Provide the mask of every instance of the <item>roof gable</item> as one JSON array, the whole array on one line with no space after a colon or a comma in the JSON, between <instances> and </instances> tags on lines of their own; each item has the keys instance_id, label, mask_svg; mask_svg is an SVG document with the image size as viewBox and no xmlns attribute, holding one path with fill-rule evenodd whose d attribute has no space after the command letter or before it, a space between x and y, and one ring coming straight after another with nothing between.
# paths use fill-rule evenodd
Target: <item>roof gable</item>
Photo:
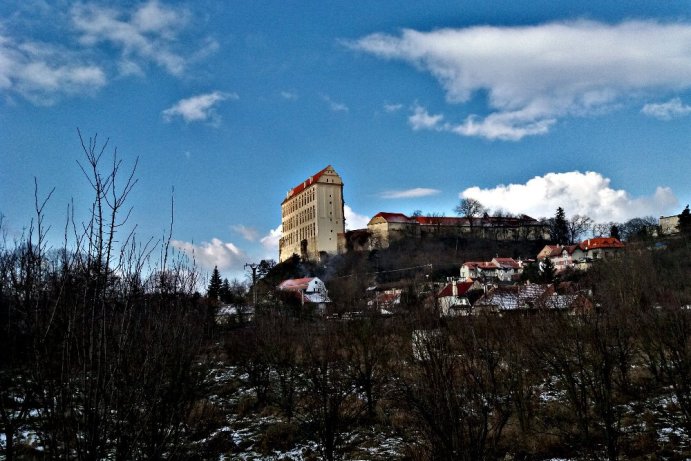
<instances>
[{"instance_id":1,"label":"roof gable","mask_svg":"<svg viewBox=\"0 0 691 461\"><path fill-rule=\"evenodd\" d=\"M326 167L293 188L288 192L286 198L284 199L284 203L288 200L319 181L319 180L327 171L332 170L335 174L335 171L331 165L327 165Z\"/></svg>"}]
</instances>

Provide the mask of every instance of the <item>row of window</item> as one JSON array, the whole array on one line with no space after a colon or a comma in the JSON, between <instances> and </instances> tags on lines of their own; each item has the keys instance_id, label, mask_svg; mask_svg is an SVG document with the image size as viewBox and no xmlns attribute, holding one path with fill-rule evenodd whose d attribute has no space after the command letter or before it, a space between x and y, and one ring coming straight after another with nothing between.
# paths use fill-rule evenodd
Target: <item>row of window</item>
<instances>
[{"instance_id":1,"label":"row of window","mask_svg":"<svg viewBox=\"0 0 691 461\"><path fill-rule=\"evenodd\" d=\"M316 208L313 204L312 206L303 210L299 213L291 217L283 223L283 231L286 232L301 225L302 224L314 219L316 216Z\"/></svg>"},{"instance_id":2,"label":"row of window","mask_svg":"<svg viewBox=\"0 0 691 461\"><path fill-rule=\"evenodd\" d=\"M305 205L314 201L315 199L315 188L311 188L306 190L301 193L296 197L284 205L284 215L292 213L296 211Z\"/></svg>"},{"instance_id":3,"label":"row of window","mask_svg":"<svg viewBox=\"0 0 691 461\"><path fill-rule=\"evenodd\" d=\"M304 226L292 232L285 234L283 238L283 243L289 245L296 244L301 241L315 236L316 232L316 227L314 223L313 223L306 226Z\"/></svg>"}]
</instances>

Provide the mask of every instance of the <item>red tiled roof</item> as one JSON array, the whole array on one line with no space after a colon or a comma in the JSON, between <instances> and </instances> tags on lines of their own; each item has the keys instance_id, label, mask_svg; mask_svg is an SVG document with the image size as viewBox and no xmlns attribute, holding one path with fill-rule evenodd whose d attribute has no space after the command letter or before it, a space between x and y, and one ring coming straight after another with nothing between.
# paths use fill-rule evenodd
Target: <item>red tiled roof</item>
<instances>
[{"instance_id":1,"label":"red tiled roof","mask_svg":"<svg viewBox=\"0 0 691 461\"><path fill-rule=\"evenodd\" d=\"M469 220L465 218L449 217L420 216L412 218L416 221L422 225L461 225Z\"/></svg>"},{"instance_id":2,"label":"red tiled roof","mask_svg":"<svg viewBox=\"0 0 691 461\"><path fill-rule=\"evenodd\" d=\"M597 237L599 238L594 238L583 241L580 245L580 248L585 251L593 249L608 248L624 248L624 244L617 239L612 237Z\"/></svg>"},{"instance_id":3,"label":"red tiled roof","mask_svg":"<svg viewBox=\"0 0 691 461\"><path fill-rule=\"evenodd\" d=\"M561 257L564 250L566 250L569 255L573 254L576 249L581 247L578 245L570 245L566 246L558 245L547 245L543 250L546 248L550 250L548 254L547 254L542 257L548 257L552 258L557 257Z\"/></svg>"},{"instance_id":4,"label":"red tiled roof","mask_svg":"<svg viewBox=\"0 0 691 461\"><path fill-rule=\"evenodd\" d=\"M494 258L493 262L494 261L502 267L507 267L511 268L516 269L520 268L520 264L512 258Z\"/></svg>"},{"instance_id":5,"label":"red tiled roof","mask_svg":"<svg viewBox=\"0 0 691 461\"><path fill-rule=\"evenodd\" d=\"M495 269L499 268L492 262L474 262L470 261L472 262L466 262L462 265L467 266L470 268L489 269Z\"/></svg>"},{"instance_id":6,"label":"red tiled roof","mask_svg":"<svg viewBox=\"0 0 691 461\"><path fill-rule=\"evenodd\" d=\"M413 219L401 213L380 212L375 215L372 219L380 217L389 222L414 222Z\"/></svg>"},{"instance_id":7,"label":"red tiled roof","mask_svg":"<svg viewBox=\"0 0 691 461\"><path fill-rule=\"evenodd\" d=\"M452 283L455 283L457 287L457 296L462 296L473 286L474 282L452 282L443 287L438 293L438 297L444 297L453 296L453 287Z\"/></svg>"},{"instance_id":8,"label":"red tiled roof","mask_svg":"<svg viewBox=\"0 0 691 461\"><path fill-rule=\"evenodd\" d=\"M312 277L305 278L293 279L288 279L281 282L278 286L279 289L284 290L293 290L306 289L311 281L315 278Z\"/></svg>"},{"instance_id":9,"label":"red tiled roof","mask_svg":"<svg viewBox=\"0 0 691 461\"><path fill-rule=\"evenodd\" d=\"M310 186L318 181L325 172L327 170L332 167L329 165L314 175L310 177L289 191L286 198L284 202L288 200L294 196L298 194Z\"/></svg>"}]
</instances>

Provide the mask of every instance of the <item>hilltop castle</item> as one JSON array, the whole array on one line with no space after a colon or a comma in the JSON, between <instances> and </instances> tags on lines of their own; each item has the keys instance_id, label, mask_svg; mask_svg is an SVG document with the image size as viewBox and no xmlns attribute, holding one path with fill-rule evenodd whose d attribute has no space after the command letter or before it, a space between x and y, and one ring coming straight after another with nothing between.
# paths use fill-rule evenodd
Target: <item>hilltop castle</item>
<instances>
[{"instance_id":1,"label":"hilltop castle","mask_svg":"<svg viewBox=\"0 0 691 461\"><path fill-rule=\"evenodd\" d=\"M290 190L281 204L282 226L282 236L279 242L279 261L282 262L296 254L304 259L317 260L324 253L338 254L343 247L345 231L343 193L343 181L336 171L329 165Z\"/></svg>"}]
</instances>

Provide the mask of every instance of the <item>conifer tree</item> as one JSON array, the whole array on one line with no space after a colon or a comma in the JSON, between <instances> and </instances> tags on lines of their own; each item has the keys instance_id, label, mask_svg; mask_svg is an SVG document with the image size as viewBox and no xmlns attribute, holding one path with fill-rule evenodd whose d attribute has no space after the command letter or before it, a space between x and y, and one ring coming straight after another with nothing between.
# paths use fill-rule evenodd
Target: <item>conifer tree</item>
<instances>
[{"instance_id":1,"label":"conifer tree","mask_svg":"<svg viewBox=\"0 0 691 461\"><path fill-rule=\"evenodd\" d=\"M218 300L220 293L222 284L222 280L219 272L217 266L215 266L207 290L207 297L214 300Z\"/></svg>"},{"instance_id":2,"label":"conifer tree","mask_svg":"<svg viewBox=\"0 0 691 461\"><path fill-rule=\"evenodd\" d=\"M558 207L556 213L555 217L551 219L551 236L553 241L558 244L565 245L569 243L569 232L568 223L566 219L565 213L562 207Z\"/></svg>"},{"instance_id":3,"label":"conifer tree","mask_svg":"<svg viewBox=\"0 0 691 461\"><path fill-rule=\"evenodd\" d=\"M610 228L610 237L615 238L619 240L621 240L618 226L616 224L612 224L612 225Z\"/></svg>"},{"instance_id":4,"label":"conifer tree","mask_svg":"<svg viewBox=\"0 0 691 461\"><path fill-rule=\"evenodd\" d=\"M221 302L226 303L232 303L232 295L231 291L230 284L227 278L224 278L219 291L219 297Z\"/></svg>"}]
</instances>

